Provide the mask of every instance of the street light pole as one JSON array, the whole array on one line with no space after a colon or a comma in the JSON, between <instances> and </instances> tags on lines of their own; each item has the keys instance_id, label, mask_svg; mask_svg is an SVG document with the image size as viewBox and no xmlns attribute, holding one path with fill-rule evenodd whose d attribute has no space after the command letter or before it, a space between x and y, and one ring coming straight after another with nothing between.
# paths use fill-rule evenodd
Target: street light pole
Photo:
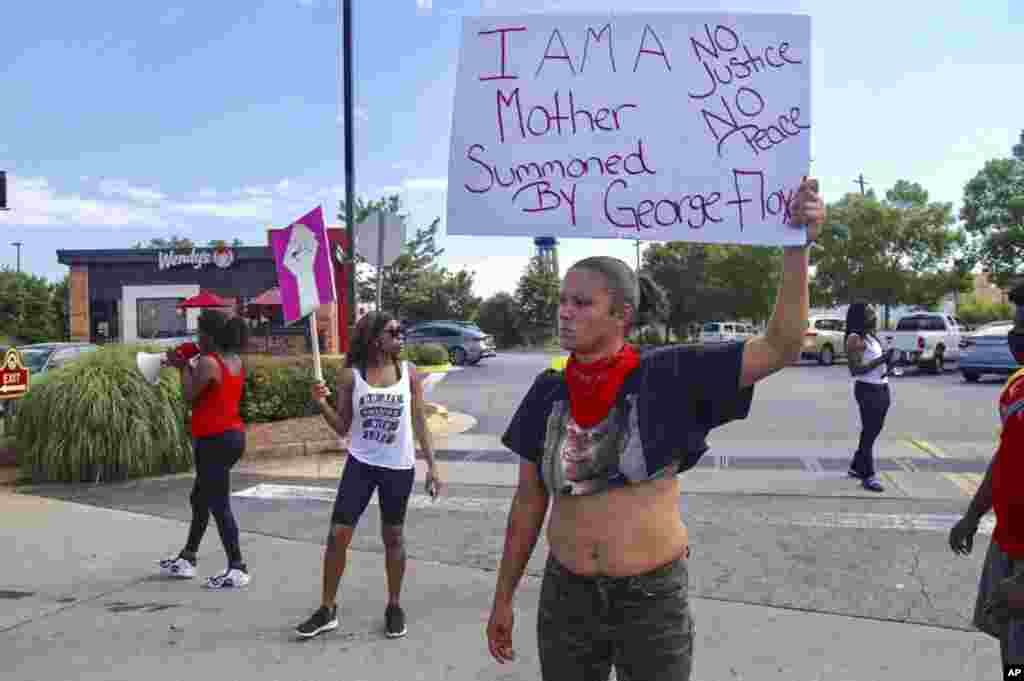
<instances>
[{"instance_id":1,"label":"street light pole","mask_svg":"<svg viewBox=\"0 0 1024 681\"><path fill-rule=\"evenodd\" d=\"M17 242L12 242L12 244L17 250L17 255L16 264L17 262L16 272L20 273L20 251L23 243L19 241L15 241Z\"/></svg>"},{"instance_id":2,"label":"street light pole","mask_svg":"<svg viewBox=\"0 0 1024 681\"><path fill-rule=\"evenodd\" d=\"M351 331L355 322L356 302L355 271L355 209L354 155L353 88L352 48L352 0L344 0L341 12L343 55L344 125L345 146L344 150L347 235L349 265L347 287L347 298L348 326Z\"/></svg>"}]
</instances>

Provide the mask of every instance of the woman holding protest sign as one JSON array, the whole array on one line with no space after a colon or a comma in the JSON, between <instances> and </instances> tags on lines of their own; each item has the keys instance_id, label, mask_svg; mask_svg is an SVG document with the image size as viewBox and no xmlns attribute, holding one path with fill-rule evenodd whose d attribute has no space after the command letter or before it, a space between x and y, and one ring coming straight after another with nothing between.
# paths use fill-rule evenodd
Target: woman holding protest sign
<instances>
[{"instance_id":1,"label":"woman holding protest sign","mask_svg":"<svg viewBox=\"0 0 1024 681\"><path fill-rule=\"evenodd\" d=\"M503 443L521 457L518 486L511 508L487 635L490 652L498 662L512 661L513 597L551 505L547 536L550 547L540 597L537 631L542 677L548 680L607 679L613 664L619 679L682 680L690 678L693 644L693 623L688 602L688 534L679 514L680 485L677 474L693 466L707 448L705 438L711 429L748 415L755 384L798 358L808 315L808 247L815 239L825 211L814 180L803 182L791 205L794 223L807 224L807 245L784 248L783 278L767 333L745 342L714 347L673 346L640 354L624 341L629 331L652 309L661 293L655 284L615 258L593 257L576 263L565 275L560 291L559 342L571 353L565 372L546 371L537 378L504 434Z\"/></svg>"},{"instance_id":2,"label":"woman holding protest sign","mask_svg":"<svg viewBox=\"0 0 1024 681\"><path fill-rule=\"evenodd\" d=\"M404 521L415 478L416 440L420 445L427 461L425 490L434 499L444 488L435 460L432 442L426 419L422 377L412 363L398 359L402 349L401 330L398 321L384 313L372 312L361 318L357 324L345 368L339 373L337 410L327 402L328 389L322 382L314 386L313 394L327 423L342 438L351 431L351 441L334 508L324 556L321 606L295 630L301 638L311 638L338 627L336 596L346 566L347 552L357 525L375 491L379 502L388 594L385 618L386 636L396 638L406 635L405 613L400 604L400 594L405 571Z\"/></svg>"}]
</instances>

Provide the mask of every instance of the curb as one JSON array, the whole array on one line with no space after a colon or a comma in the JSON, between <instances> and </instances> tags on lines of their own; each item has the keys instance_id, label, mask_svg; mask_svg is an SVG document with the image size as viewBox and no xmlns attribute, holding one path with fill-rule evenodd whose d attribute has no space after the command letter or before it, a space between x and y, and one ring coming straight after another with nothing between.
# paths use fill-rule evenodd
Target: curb
<instances>
[{"instance_id":1,"label":"curb","mask_svg":"<svg viewBox=\"0 0 1024 681\"><path fill-rule=\"evenodd\" d=\"M347 450L340 438L325 440L311 440L277 444L265 447L247 448L245 458L263 460L296 457L304 457L327 454L347 455ZM428 415L428 427L434 440L442 439L451 435L463 433L476 426L477 420L470 415L450 411L446 406L435 403L427 403L428 410L433 412Z\"/></svg>"},{"instance_id":2,"label":"curb","mask_svg":"<svg viewBox=\"0 0 1024 681\"><path fill-rule=\"evenodd\" d=\"M450 364L439 365L417 366L416 369L417 373L446 373L457 369Z\"/></svg>"}]
</instances>

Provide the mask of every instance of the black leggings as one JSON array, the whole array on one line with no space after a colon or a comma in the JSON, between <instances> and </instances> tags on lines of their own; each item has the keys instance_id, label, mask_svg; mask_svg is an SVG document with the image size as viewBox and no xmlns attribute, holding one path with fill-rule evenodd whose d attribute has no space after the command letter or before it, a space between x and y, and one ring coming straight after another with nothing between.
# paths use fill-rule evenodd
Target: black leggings
<instances>
[{"instance_id":1,"label":"black leggings","mask_svg":"<svg viewBox=\"0 0 1024 681\"><path fill-rule=\"evenodd\" d=\"M190 500L193 513L185 553L196 554L208 525L211 512L214 517L229 563L229 567L238 567L243 565L239 539L239 530L230 506L230 470L243 455L245 447L245 431L229 431L216 435L194 440L194 454L196 477Z\"/></svg>"},{"instance_id":2,"label":"black leggings","mask_svg":"<svg viewBox=\"0 0 1024 681\"><path fill-rule=\"evenodd\" d=\"M883 429L885 418L891 402L888 384L875 384L857 380L855 384L855 395L860 411L862 426L858 447L851 464L851 469L862 476L870 477L875 475L873 451L874 444Z\"/></svg>"}]
</instances>

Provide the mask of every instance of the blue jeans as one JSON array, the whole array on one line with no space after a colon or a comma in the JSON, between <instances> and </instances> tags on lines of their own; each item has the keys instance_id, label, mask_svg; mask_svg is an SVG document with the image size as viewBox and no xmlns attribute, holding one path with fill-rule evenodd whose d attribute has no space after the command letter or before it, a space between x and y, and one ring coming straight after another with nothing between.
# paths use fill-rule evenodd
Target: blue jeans
<instances>
[{"instance_id":1,"label":"blue jeans","mask_svg":"<svg viewBox=\"0 0 1024 681\"><path fill-rule=\"evenodd\" d=\"M870 477L875 475L873 448L875 443L883 428L886 415L891 403L890 393L888 384L874 384L857 380L855 384L855 397L859 407L862 425L858 446L850 466L853 471L864 477Z\"/></svg>"},{"instance_id":2,"label":"blue jeans","mask_svg":"<svg viewBox=\"0 0 1024 681\"><path fill-rule=\"evenodd\" d=\"M537 630L542 677L545 681L606 681L614 664L618 681L689 681L692 667L694 625L688 602L688 562L682 558L642 575L625 577L587 577L575 575L549 555L541 588Z\"/></svg>"}]
</instances>

